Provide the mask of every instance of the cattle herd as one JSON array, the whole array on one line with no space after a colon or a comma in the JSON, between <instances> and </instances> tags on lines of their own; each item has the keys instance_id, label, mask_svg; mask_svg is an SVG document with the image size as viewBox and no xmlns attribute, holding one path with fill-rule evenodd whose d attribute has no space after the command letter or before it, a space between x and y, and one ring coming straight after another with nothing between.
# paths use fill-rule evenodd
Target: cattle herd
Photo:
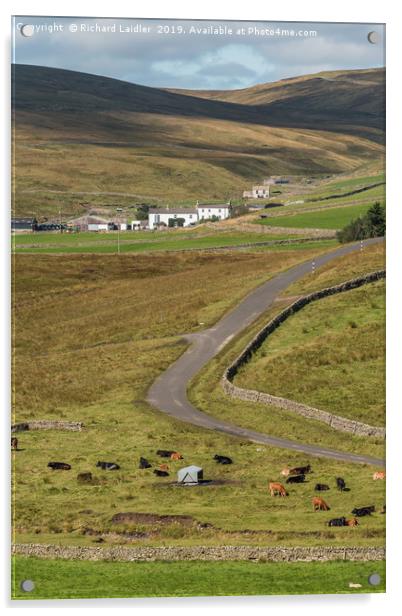
<instances>
[{"instance_id":1,"label":"cattle herd","mask_svg":"<svg viewBox=\"0 0 402 616\"><path fill-rule=\"evenodd\" d=\"M354 508L351 513L356 517L347 520L346 517L334 518L328 521L328 526L349 526L353 527L359 524L357 517L361 517L371 515L375 510L374 504L366 507ZM307 474L312 472L311 465L296 467L292 468L286 467L281 471L281 475L286 478L286 484L293 484L304 483ZM278 496L283 497L290 496L283 484L278 482L269 482L269 492L272 497ZM329 511L330 507L322 497L314 496L312 499L313 511ZM336 476L336 488L342 492L349 491L343 478ZM329 485L321 483L316 483L315 487L315 491L325 491L330 489ZM385 471L376 471L373 475L373 480L385 479ZM385 514L386 508L384 504L381 514Z\"/></svg>"},{"instance_id":2,"label":"cattle herd","mask_svg":"<svg viewBox=\"0 0 402 616\"><path fill-rule=\"evenodd\" d=\"M342 526L349 526L353 527L358 525L358 517L370 516L375 510L375 506L371 505L352 509L351 514L356 517L349 519L343 516L338 518L329 519L328 525L333 527ZM309 465L290 468L286 467L280 472L285 479L286 484L297 484L305 482L307 474L313 472L309 463ZM271 497L279 496L283 497L290 496L284 485L279 482L269 482L269 490ZM173 461L183 460L183 456L179 452L172 450L157 450L156 455L162 458L167 458ZM314 511L329 511L330 507L324 499L315 495L311 500ZM169 464L161 463L152 471L157 477L169 477ZM108 471L120 469L120 465L114 462L98 461L96 467ZM71 470L71 465L64 462L50 461L47 466L53 470ZM212 458L219 464L226 465L234 463L230 457L216 454ZM342 492L349 491L343 478L336 476L335 481L336 488ZM139 469L145 469L152 468L152 464L145 458L141 456L139 460ZM90 471L77 476L78 482L87 482L93 479ZM315 492L326 491L330 489L329 484L315 483ZM385 471L377 471L372 476L373 480L385 480ZM18 451L18 441L17 437L11 437L11 447L12 451ZM385 515L386 511L385 504L380 513Z\"/></svg>"},{"instance_id":3,"label":"cattle herd","mask_svg":"<svg viewBox=\"0 0 402 616\"><path fill-rule=\"evenodd\" d=\"M168 458L173 461L178 461L183 459L183 456L178 452L174 450L157 450L156 455L163 458ZM105 471L120 470L120 465L115 462L102 461L98 461L95 466ZM50 461L47 466L53 470L71 470L71 465L64 462ZM169 476L169 466L165 463L161 463L153 471L154 474L159 477L165 477ZM232 464L232 459L229 457L216 454L213 458L217 463L225 465ZM85 473L79 473L76 479L80 482L86 482L92 480L92 475L89 471ZM152 468L152 464L144 457L141 456L139 460L139 469L145 469ZM15 437L11 437L11 449L14 451L18 451L18 439Z\"/></svg>"}]
</instances>

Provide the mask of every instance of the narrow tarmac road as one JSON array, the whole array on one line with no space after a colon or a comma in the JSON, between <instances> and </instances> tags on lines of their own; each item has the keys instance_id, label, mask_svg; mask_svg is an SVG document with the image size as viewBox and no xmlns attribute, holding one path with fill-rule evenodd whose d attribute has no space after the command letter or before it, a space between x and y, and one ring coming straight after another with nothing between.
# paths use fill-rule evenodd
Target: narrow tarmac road
<instances>
[{"instance_id":1,"label":"narrow tarmac road","mask_svg":"<svg viewBox=\"0 0 402 616\"><path fill-rule=\"evenodd\" d=\"M191 404L187 397L187 390L190 380L235 336L244 329L269 308L276 299L293 283L311 271L311 259L293 267L269 280L246 296L239 304L212 327L201 332L182 336L193 344L163 373L159 376L148 391L147 400L153 407L179 420L204 428L221 432L255 442L296 451L307 454L356 463L364 463L380 466L385 466L384 460L362 455L338 451L315 445L304 444L283 438L279 438L234 425L220 420L199 410ZM316 269L336 258L360 249L360 242L342 246L328 253L315 257L315 265ZM383 238L365 240L365 245L380 242Z\"/></svg>"}]
</instances>

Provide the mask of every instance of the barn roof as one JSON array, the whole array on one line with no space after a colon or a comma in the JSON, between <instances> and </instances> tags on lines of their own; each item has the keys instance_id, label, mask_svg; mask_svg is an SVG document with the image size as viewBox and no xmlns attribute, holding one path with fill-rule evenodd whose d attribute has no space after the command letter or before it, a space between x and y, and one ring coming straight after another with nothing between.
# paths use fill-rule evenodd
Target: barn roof
<instances>
[{"instance_id":1,"label":"barn roof","mask_svg":"<svg viewBox=\"0 0 402 616\"><path fill-rule=\"evenodd\" d=\"M36 222L36 218L23 218L17 217L19 218L13 218L12 217L11 222L15 224L15 223L32 224Z\"/></svg>"},{"instance_id":2,"label":"barn roof","mask_svg":"<svg viewBox=\"0 0 402 616\"><path fill-rule=\"evenodd\" d=\"M213 204L203 203L199 203L197 206L197 208L204 208L206 207L210 209L217 208L226 208L231 207L231 205L227 203L221 204Z\"/></svg>"},{"instance_id":3,"label":"barn roof","mask_svg":"<svg viewBox=\"0 0 402 616\"><path fill-rule=\"evenodd\" d=\"M195 214L196 210L188 208L151 208L150 210L149 208L149 213L154 214Z\"/></svg>"}]
</instances>

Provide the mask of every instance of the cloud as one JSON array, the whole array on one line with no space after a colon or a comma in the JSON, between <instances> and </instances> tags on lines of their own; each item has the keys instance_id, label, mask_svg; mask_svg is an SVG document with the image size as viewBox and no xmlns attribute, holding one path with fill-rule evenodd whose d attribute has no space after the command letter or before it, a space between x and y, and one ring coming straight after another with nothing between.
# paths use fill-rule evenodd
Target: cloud
<instances>
[{"instance_id":1,"label":"cloud","mask_svg":"<svg viewBox=\"0 0 402 616\"><path fill-rule=\"evenodd\" d=\"M25 38L17 30L15 37L14 62L43 65L103 75L146 85L161 87L232 89L323 70L366 68L384 65L384 41L374 46L367 41L367 33L376 29L384 40L386 28L382 25L362 24L284 23L163 20L107 19L35 17L18 17L15 23L31 23L38 29L31 38ZM231 29L234 34L190 34L190 25L209 32L209 28L221 25ZM103 26L105 33L87 31ZM78 32L69 31L71 24L77 25ZM299 35L303 31L317 33L310 36ZM54 28L63 25L62 31ZM285 36L292 31L294 36Z\"/></svg>"}]
</instances>

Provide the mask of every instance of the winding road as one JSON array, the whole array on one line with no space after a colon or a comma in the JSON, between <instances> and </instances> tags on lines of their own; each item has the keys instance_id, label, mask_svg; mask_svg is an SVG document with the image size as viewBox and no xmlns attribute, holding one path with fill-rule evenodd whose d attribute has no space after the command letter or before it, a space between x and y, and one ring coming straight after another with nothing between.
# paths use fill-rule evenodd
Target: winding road
<instances>
[{"instance_id":1,"label":"winding road","mask_svg":"<svg viewBox=\"0 0 402 616\"><path fill-rule=\"evenodd\" d=\"M221 432L255 442L317 456L355 463L365 463L384 467L386 461L368 456L333 450L319 445L311 445L272 436L228 423L198 410L187 398L187 389L190 381L201 369L209 361L238 334L269 308L273 303L288 287L311 271L311 259L293 267L272 278L247 295L239 304L212 327L201 332L182 336L188 341L192 343L184 353L163 373L159 376L148 391L147 400L153 407L179 420L204 428ZM314 258L316 268L324 265L334 259L360 249L360 241L352 244L345 245L332 251ZM380 242L383 238L365 239L365 245Z\"/></svg>"}]
</instances>

